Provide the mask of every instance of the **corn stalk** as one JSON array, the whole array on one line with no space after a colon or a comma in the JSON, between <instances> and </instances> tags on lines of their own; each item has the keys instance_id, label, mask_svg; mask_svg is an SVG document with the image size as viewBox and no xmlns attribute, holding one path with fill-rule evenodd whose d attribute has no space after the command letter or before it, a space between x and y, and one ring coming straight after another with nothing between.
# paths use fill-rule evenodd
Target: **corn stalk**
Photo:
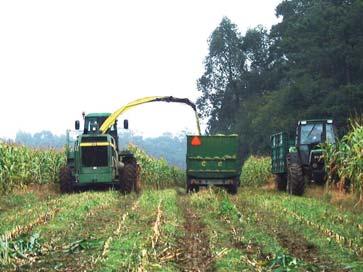
<instances>
[{"instance_id":1,"label":"corn stalk","mask_svg":"<svg viewBox=\"0 0 363 272\"><path fill-rule=\"evenodd\" d=\"M363 202L363 121L358 119L350 120L350 132L334 145L324 145L326 164L326 168L328 175L328 180L331 184L334 180L338 180L338 185L342 187L350 184L352 190L359 198L358 204Z\"/></svg>"},{"instance_id":2,"label":"corn stalk","mask_svg":"<svg viewBox=\"0 0 363 272\"><path fill-rule=\"evenodd\" d=\"M170 166L165 159L157 159L148 155L143 151L134 145L129 145L129 149L134 153L137 159L138 163L141 167L141 180L143 188L160 189L174 187L175 185L184 186L185 182L185 171L182 170L176 167Z\"/></svg>"},{"instance_id":3,"label":"corn stalk","mask_svg":"<svg viewBox=\"0 0 363 272\"><path fill-rule=\"evenodd\" d=\"M65 156L64 152L61 152L54 149L34 149L23 146L10 143L6 143L0 142L0 193L7 193L17 187L23 187L32 183L41 184L54 182L58 182L58 174L60 167L65 164Z\"/></svg>"}]
</instances>

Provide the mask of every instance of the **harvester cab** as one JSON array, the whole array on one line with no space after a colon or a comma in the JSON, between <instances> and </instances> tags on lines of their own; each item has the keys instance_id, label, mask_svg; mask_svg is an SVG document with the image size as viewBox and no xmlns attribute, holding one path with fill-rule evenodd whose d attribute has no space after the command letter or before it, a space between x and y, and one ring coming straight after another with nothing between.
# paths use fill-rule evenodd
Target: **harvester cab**
<instances>
[{"instance_id":1,"label":"harvester cab","mask_svg":"<svg viewBox=\"0 0 363 272\"><path fill-rule=\"evenodd\" d=\"M272 158L272 172L276 177L276 186L278 190L287 190L289 194L299 195L303 195L306 181L312 181L318 184L324 184L326 175L324 164L323 151L321 147L322 143L334 144L336 139L336 130L332 120L321 119L319 120L309 120L299 121L296 128L295 141L292 145L287 133L283 132L278 133L271 136Z\"/></svg>"}]
</instances>

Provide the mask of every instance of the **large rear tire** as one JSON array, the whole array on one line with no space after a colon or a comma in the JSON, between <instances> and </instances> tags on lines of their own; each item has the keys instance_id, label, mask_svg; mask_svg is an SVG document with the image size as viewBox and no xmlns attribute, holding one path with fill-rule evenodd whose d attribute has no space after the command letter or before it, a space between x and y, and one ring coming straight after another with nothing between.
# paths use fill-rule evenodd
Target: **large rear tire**
<instances>
[{"instance_id":1,"label":"large rear tire","mask_svg":"<svg viewBox=\"0 0 363 272\"><path fill-rule=\"evenodd\" d=\"M119 181L121 190L125 193L131 193L134 188L137 181L137 167L136 162L129 162L131 163L126 163L124 167L121 172L121 175L119 175Z\"/></svg>"},{"instance_id":2,"label":"large rear tire","mask_svg":"<svg viewBox=\"0 0 363 272\"><path fill-rule=\"evenodd\" d=\"M73 187L73 179L72 172L70 167L65 166L60 169L60 189L61 193L72 193L74 188Z\"/></svg>"},{"instance_id":3,"label":"large rear tire","mask_svg":"<svg viewBox=\"0 0 363 272\"><path fill-rule=\"evenodd\" d=\"M287 178L286 174L276 174L275 177L275 185L277 190L280 191L286 191L287 187Z\"/></svg>"},{"instance_id":4,"label":"large rear tire","mask_svg":"<svg viewBox=\"0 0 363 272\"><path fill-rule=\"evenodd\" d=\"M298 153L289 153L287 156L287 187L287 191L289 194L296 195L300 196L303 195L305 187L305 183L302 166L298 157Z\"/></svg>"}]
</instances>

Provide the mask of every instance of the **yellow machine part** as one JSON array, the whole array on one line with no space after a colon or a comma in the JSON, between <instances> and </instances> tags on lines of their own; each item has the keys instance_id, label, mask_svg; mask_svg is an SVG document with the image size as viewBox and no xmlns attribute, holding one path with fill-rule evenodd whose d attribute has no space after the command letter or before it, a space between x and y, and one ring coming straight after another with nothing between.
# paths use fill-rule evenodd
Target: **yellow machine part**
<instances>
[{"instance_id":1,"label":"yellow machine part","mask_svg":"<svg viewBox=\"0 0 363 272\"><path fill-rule=\"evenodd\" d=\"M112 126L120 115L130 109L136 106L147 103L154 102L163 102L163 98L165 103L166 102L175 102L184 103L186 102L181 101L186 99L180 99L171 97L163 96L149 96L151 97L146 97L135 100L131 102L120 108L114 112L105 120L100 128L100 130L101 134L105 134L108 129ZM197 127L199 135L201 135L199 119L194 104L193 107L194 105L193 111L194 109L196 119ZM178 101L174 101L171 99L180 100ZM190 105L191 104L187 103L186 104Z\"/></svg>"},{"instance_id":2,"label":"yellow machine part","mask_svg":"<svg viewBox=\"0 0 363 272\"><path fill-rule=\"evenodd\" d=\"M85 143L80 143L80 146L83 147L87 147L102 146L113 146L111 147L116 148L115 145L111 144L113 143L107 142L87 142Z\"/></svg>"}]
</instances>

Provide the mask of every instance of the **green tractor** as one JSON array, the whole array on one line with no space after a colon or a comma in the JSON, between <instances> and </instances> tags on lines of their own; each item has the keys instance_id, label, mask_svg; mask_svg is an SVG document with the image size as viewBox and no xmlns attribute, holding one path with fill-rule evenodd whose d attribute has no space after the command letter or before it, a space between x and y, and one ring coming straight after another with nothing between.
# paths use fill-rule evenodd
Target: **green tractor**
<instances>
[{"instance_id":1,"label":"green tractor","mask_svg":"<svg viewBox=\"0 0 363 272\"><path fill-rule=\"evenodd\" d=\"M289 194L298 195L303 195L306 182L314 182L318 184L324 184L326 175L324 164L323 151L319 144L326 143L334 144L336 139L336 130L332 120L306 120L304 121L299 121L296 130L295 139L289 139L288 133L282 132L278 133L271 136L272 158L272 172L276 178L276 188L281 191L286 190Z\"/></svg>"},{"instance_id":2,"label":"green tractor","mask_svg":"<svg viewBox=\"0 0 363 272\"><path fill-rule=\"evenodd\" d=\"M139 192L141 188L140 182L138 176L138 166L135 158L131 152L119 150L117 127L117 121L104 133L100 132L101 124L112 114L108 113L92 113L85 115L83 113L84 123L84 128L82 133L77 137L75 141L71 144L68 137L66 149L67 157L67 165L60 170L60 188L62 193L69 193L74 191L75 189L91 185L104 186L113 186L127 193L134 191ZM80 130L80 123L77 119L75 122L75 130ZM124 128L128 130L128 121L124 119Z\"/></svg>"}]
</instances>

